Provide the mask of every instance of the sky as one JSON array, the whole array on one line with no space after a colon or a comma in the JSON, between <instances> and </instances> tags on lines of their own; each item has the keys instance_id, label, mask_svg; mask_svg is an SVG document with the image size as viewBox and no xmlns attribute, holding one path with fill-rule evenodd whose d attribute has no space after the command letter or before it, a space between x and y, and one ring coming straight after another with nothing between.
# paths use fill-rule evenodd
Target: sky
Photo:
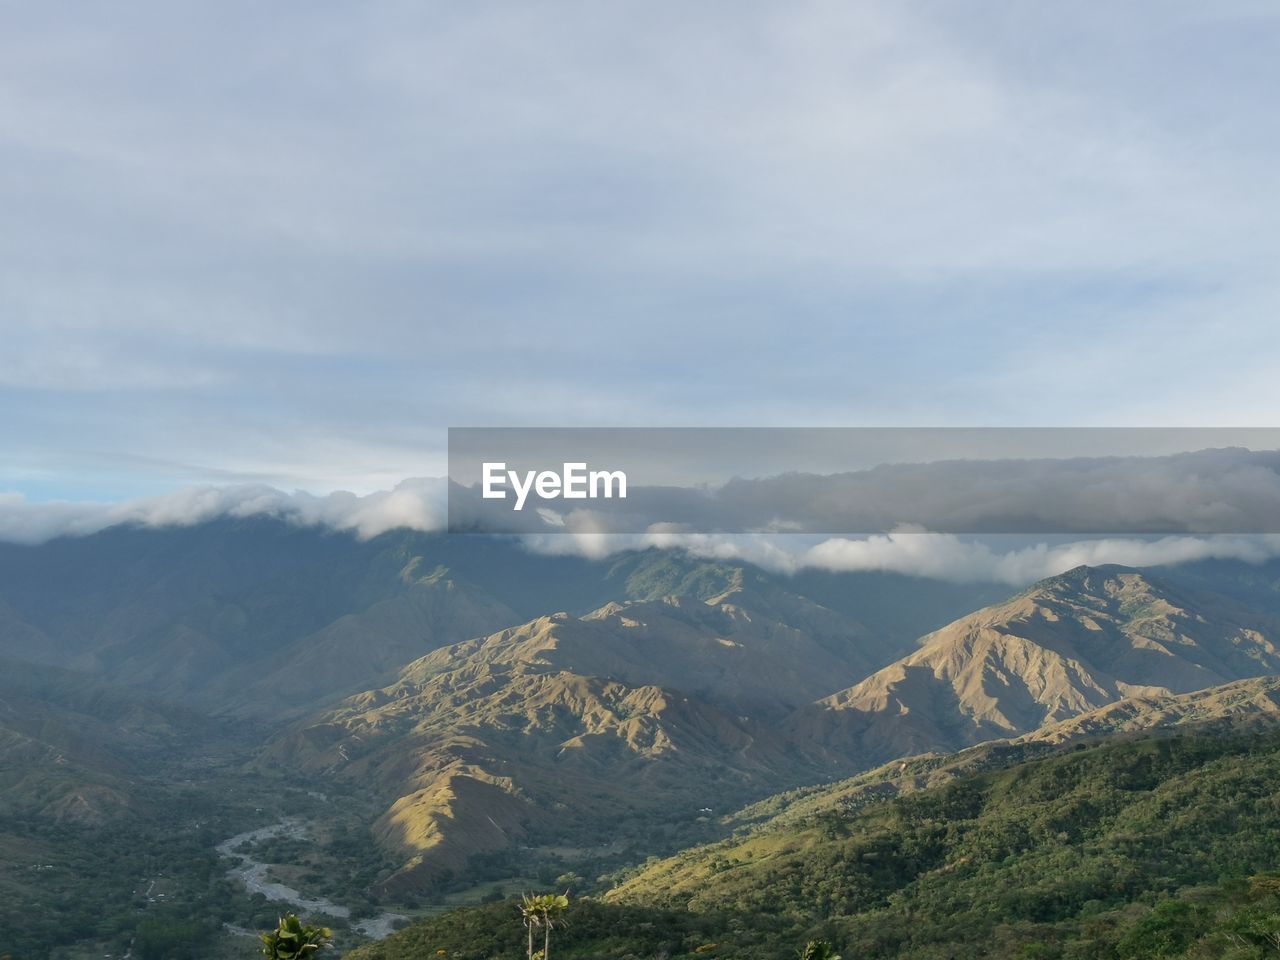
<instances>
[{"instance_id":1,"label":"sky","mask_svg":"<svg viewBox=\"0 0 1280 960\"><path fill-rule=\"evenodd\" d=\"M0 3L0 510L137 500L240 485L365 496L443 471L447 426L1272 425L1279 398L1280 117L1272 97L1280 78L1280 8L1271 2L965 3L710 3L137 2L124 5Z\"/></svg>"}]
</instances>

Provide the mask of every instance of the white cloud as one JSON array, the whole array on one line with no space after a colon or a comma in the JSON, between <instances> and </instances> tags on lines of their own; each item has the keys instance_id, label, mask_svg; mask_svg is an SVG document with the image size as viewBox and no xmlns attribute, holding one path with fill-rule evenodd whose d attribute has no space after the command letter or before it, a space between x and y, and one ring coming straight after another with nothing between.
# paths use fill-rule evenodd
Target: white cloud
<instances>
[{"instance_id":1,"label":"white cloud","mask_svg":"<svg viewBox=\"0 0 1280 960\"><path fill-rule=\"evenodd\" d=\"M963 582L996 582L1019 586L1083 565L1117 564L1138 567L1161 566L1206 559L1234 559L1257 563L1280 555L1280 535L1263 535L1220 537L1166 537L1153 540L1109 538L1050 545L1043 542L1001 551L981 542L965 540L952 535L908 532L860 539L833 538L800 553L797 565L837 571L881 570Z\"/></svg>"},{"instance_id":2,"label":"white cloud","mask_svg":"<svg viewBox=\"0 0 1280 960\"><path fill-rule=\"evenodd\" d=\"M1273 114L1275 5L1156 3L1071 5L987 3L601 4L183 4L139 0L130 16L88 6L71 19L51 4L8 4L0 16L0 198L8 228L0 244L0 415L7 426L6 458L33 464L32 479L0 472L2 485L99 488L64 461L89 449L209 465L321 490L318 447L377 445L390 475L414 475L448 423L868 423L1257 422L1275 408L1277 172ZM217 478L164 475L160 484Z\"/></svg>"},{"instance_id":3,"label":"white cloud","mask_svg":"<svg viewBox=\"0 0 1280 960\"><path fill-rule=\"evenodd\" d=\"M885 571L962 582L997 582L1020 586L1083 564L1115 563L1131 566L1156 566L1209 558L1230 558L1256 562L1280 555L1280 536L1168 537L1152 540L1110 538L1051 545L1040 543L1004 550L953 535L907 532L864 538L829 538L815 544L813 537L786 534L716 535L658 531L640 534L611 534L580 522L571 533L529 534L522 539L528 549L551 554L577 554L598 559L632 549L681 549L711 559L749 562L777 572L791 573L808 568L836 571ZM445 487L442 479L407 480L391 490L362 496L341 492L319 497L304 493L289 494L266 486L194 487L163 496L115 504L28 501L19 494L0 493L0 541L38 543L57 537L86 535L117 524L137 524L150 527L189 526L224 517L268 516L305 526L320 526L368 538L399 527L434 533L446 527Z\"/></svg>"},{"instance_id":4,"label":"white cloud","mask_svg":"<svg viewBox=\"0 0 1280 960\"><path fill-rule=\"evenodd\" d=\"M611 533L604 518L587 510L565 514L562 532L526 533L519 538L527 549L546 554L576 554L599 560L631 549L680 549L704 558L751 563L776 572L793 573L806 569L838 571L884 571L961 582L992 582L1021 586L1083 564L1151 567L1215 558L1258 563L1280 555L1280 534L1095 538L1055 543L1029 536L991 540L909 530L868 537L831 537L808 534L703 534L686 532L674 525L657 523L642 533ZM407 479L391 489L362 495L341 491L319 496L304 492L287 493L266 485L194 486L160 496L115 503L28 500L20 494L0 492L0 541L32 545L63 536L85 536L121 523L153 527L190 526L222 518L271 517L295 524L348 532L364 540L397 528L433 533L445 530L448 523L446 480L439 478Z\"/></svg>"},{"instance_id":5,"label":"white cloud","mask_svg":"<svg viewBox=\"0 0 1280 960\"><path fill-rule=\"evenodd\" d=\"M808 568L836 572L877 571L966 583L997 583L1020 587L1083 565L1116 564L1137 567L1156 567L1207 559L1234 559L1257 564L1280 555L1280 535L1093 539L1051 544L1024 537L1025 546L997 546L948 534L902 532L863 538L828 538L815 543L812 536L781 534L707 535L668 533L626 535L595 533L535 535L523 538L530 550L559 554L575 553L599 559L621 552L651 548L680 549L706 559L745 562L788 575Z\"/></svg>"},{"instance_id":6,"label":"white cloud","mask_svg":"<svg viewBox=\"0 0 1280 960\"><path fill-rule=\"evenodd\" d=\"M117 503L95 503L60 501L30 501L18 493L0 493L0 540L18 543L38 543L62 536L84 536L122 523L151 527L190 526L221 518L271 517L304 526L322 526L368 538L398 527L432 532L443 529L446 523L445 486L443 479L408 479L392 489L361 496L343 491L317 496L304 492L287 493L265 485L189 487L169 494Z\"/></svg>"}]
</instances>

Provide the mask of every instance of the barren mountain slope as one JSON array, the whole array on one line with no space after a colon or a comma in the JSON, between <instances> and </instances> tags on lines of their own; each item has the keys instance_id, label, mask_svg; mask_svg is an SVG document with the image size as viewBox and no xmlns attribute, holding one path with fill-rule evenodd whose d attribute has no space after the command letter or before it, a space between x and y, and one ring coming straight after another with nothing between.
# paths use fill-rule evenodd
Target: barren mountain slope
<instances>
[{"instance_id":1,"label":"barren mountain slope","mask_svg":"<svg viewBox=\"0 0 1280 960\"><path fill-rule=\"evenodd\" d=\"M1079 568L1039 583L1014 598L964 617L923 638L920 649L847 689L796 712L787 725L793 737L821 743L865 764L932 750L952 750L987 739L1017 736L1126 698L1184 693L1280 670L1280 623L1215 594L1186 592L1138 572L1115 567Z\"/></svg>"}]
</instances>

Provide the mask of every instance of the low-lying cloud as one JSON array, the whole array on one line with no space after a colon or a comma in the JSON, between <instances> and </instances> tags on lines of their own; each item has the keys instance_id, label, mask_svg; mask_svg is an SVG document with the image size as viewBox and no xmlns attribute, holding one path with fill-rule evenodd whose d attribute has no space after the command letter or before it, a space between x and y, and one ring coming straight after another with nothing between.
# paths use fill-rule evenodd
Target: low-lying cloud
<instances>
[{"instance_id":1,"label":"low-lying cloud","mask_svg":"<svg viewBox=\"0 0 1280 960\"><path fill-rule=\"evenodd\" d=\"M990 543L979 538L907 530L884 535L818 538L795 534L712 535L679 533L615 534L587 532L526 536L521 539L530 550L559 554L575 553L599 559L632 549L680 549L707 559L749 562L776 572L794 573L807 569L847 572L868 571L898 573L966 583L991 582L1022 586L1081 565L1117 564L1136 567L1154 567L1211 559L1232 559L1257 564L1280 555L1280 535L1184 536L1153 538L1105 538L1049 543L1022 536L1018 545Z\"/></svg>"},{"instance_id":2,"label":"low-lying cloud","mask_svg":"<svg viewBox=\"0 0 1280 960\"><path fill-rule=\"evenodd\" d=\"M89 535L112 526L127 524L150 527L190 526L224 518L271 517L302 526L319 526L370 538L398 527L433 532L445 528L445 481L433 478L407 479L388 491L381 491L362 496L341 490L320 497L303 491L288 493L266 485L200 486L185 488L169 494L114 503L55 501L29 501L18 493L0 493L0 540L34 545L57 537Z\"/></svg>"},{"instance_id":3,"label":"low-lying cloud","mask_svg":"<svg viewBox=\"0 0 1280 960\"><path fill-rule=\"evenodd\" d=\"M950 534L903 533L859 539L831 538L803 552L800 565L838 571L871 570L889 571L963 582L996 582L1019 586L1082 565L1118 564L1137 567L1160 566L1209 559L1233 559L1256 563L1280 555L1280 535L1192 537L1183 536L1154 539L1118 538L1094 539L1058 544L1037 543L1001 550L978 540L965 540Z\"/></svg>"},{"instance_id":4,"label":"low-lying cloud","mask_svg":"<svg viewBox=\"0 0 1280 960\"><path fill-rule=\"evenodd\" d=\"M681 549L705 558L749 562L777 572L792 573L807 569L892 572L962 582L997 582L1017 587L1085 563L1151 567L1209 559L1233 559L1257 564L1280 555L1280 534L1089 538L1055 543L1026 536L998 540L908 529L864 537L827 536L788 533L712 534L688 533L670 525L656 524L644 533L615 533L590 515L582 515L566 526L520 534L518 540L530 551L552 554L578 554L598 559L637 548ZM60 537L89 535L119 524L156 528L190 526L225 518L271 517L289 523L346 532L366 540L398 528L441 534L447 524L447 483L442 477L405 480L392 489L361 496L342 491L319 496L304 492L288 493L268 486L194 487L159 496L111 504L59 501L29 501L17 494L0 494L0 541L32 545Z\"/></svg>"}]
</instances>

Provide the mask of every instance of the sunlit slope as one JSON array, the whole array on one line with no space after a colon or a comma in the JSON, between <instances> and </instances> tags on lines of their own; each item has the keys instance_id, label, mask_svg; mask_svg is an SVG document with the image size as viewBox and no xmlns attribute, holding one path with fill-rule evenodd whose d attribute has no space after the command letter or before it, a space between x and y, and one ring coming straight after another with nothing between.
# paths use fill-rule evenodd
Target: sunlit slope
<instances>
[{"instance_id":1,"label":"sunlit slope","mask_svg":"<svg viewBox=\"0 0 1280 960\"><path fill-rule=\"evenodd\" d=\"M993 764L995 771L960 776L941 786L912 791L895 789L891 779L878 795L844 794L833 804L765 826L745 837L694 850L650 867L609 895L610 902L680 906L697 912L779 910L831 924L848 950L876 956L931 956L930 943L963 942L962 956L1009 956L1020 938L1016 928L1070 923L1084 913L1128 902L1145 893L1273 869L1280 865L1280 739L1270 736L1223 738L1199 735L1137 740L1065 752L1008 765L1011 757L989 752L968 758L970 765Z\"/></svg>"},{"instance_id":2,"label":"sunlit slope","mask_svg":"<svg viewBox=\"0 0 1280 960\"><path fill-rule=\"evenodd\" d=\"M1143 573L1122 568L1080 568L1040 583L1011 599L962 618L924 638L918 650L852 686L796 713L788 726L792 735L869 763L929 750L954 750L983 740L1021 735L1125 698L1183 693L1280 670L1280 622L1215 593L1187 591Z\"/></svg>"},{"instance_id":3,"label":"sunlit slope","mask_svg":"<svg viewBox=\"0 0 1280 960\"><path fill-rule=\"evenodd\" d=\"M616 960L631 956L775 958L792 954L810 936L828 937L845 956L900 960L989 960L1030 956L1147 958L1155 941L1168 959L1219 956L1255 944L1265 950L1266 917L1280 914L1274 895L1251 893L1245 878L1280 867L1280 734L1215 735L1183 733L1078 748L1040 744L974 748L966 759L934 757L934 767L970 770L931 787L793 811L737 837L650 864L599 901L578 906L555 942L559 957ZM516 960L522 948L519 920L509 902L434 918L350 954L360 960L399 960L436 954Z\"/></svg>"},{"instance_id":4,"label":"sunlit slope","mask_svg":"<svg viewBox=\"0 0 1280 960\"><path fill-rule=\"evenodd\" d=\"M562 612L434 652L408 666L395 684L356 696L277 742L262 760L267 767L287 762L377 786L391 800L378 834L406 863L400 882L420 882L460 868L468 855L521 842L531 834L587 839L615 823L689 820L747 798L825 775L821 760L785 740L772 726L794 709L863 670L862 628L807 600L770 594L762 600L737 586L705 600L678 597L605 606L580 618ZM773 619L780 610L791 620Z\"/></svg>"}]
</instances>

